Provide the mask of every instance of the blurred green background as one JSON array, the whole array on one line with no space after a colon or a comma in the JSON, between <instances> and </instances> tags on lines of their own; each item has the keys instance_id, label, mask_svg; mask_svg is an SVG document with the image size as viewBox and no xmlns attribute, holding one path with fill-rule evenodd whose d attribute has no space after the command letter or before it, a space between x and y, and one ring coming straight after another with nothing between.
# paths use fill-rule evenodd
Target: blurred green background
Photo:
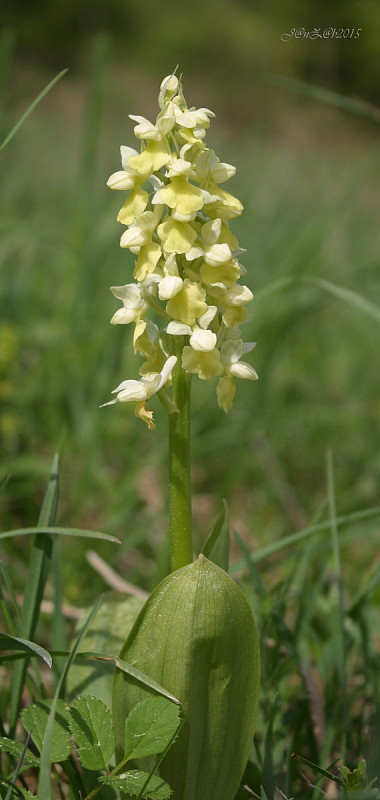
<instances>
[{"instance_id":1,"label":"blurred green background","mask_svg":"<svg viewBox=\"0 0 380 800\"><path fill-rule=\"evenodd\" d=\"M133 144L131 113L155 117L159 83L178 63L188 104L209 107L217 114L206 139L222 159L238 166L230 188L245 204L245 214L231 226L248 252L242 258L255 299L244 337L259 344L250 358L261 378L257 384L240 382L234 406L228 417L217 406L212 382L194 382L193 445L194 524L200 544L226 496L230 504L232 523L251 549L305 526L320 513L326 498L325 453L331 447L335 459L338 513L377 505L380 467L378 439L380 403L379 352L379 138L380 10L377 1L318 2L232 0L184 3L145 1L65 2L13 0L3 9L0 47L1 135L2 140L35 96L61 68L71 68L28 119L1 156L0 237L0 395L1 479L10 476L2 496L2 529L34 525L53 454L63 444L60 523L118 534L124 544L115 550L103 543L96 549L125 576L148 589L166 570L166 418L156 405L157 431L149 433L126 406L98 409L121 379L138 375L127 328L108 325L116 304L108 286L131 281L131 256L119 248L120 226L114 221L121 201L104 186L110 173L119 168L119 144ZM83 605L103 583L92 575L83 589L84 544L63 542L67 598ZM360 30L358 38L294 38L282 42L282 35L301 28ZM313 97L312 85L361 101L355 112ZM376 546L368 540L351 545L353 572ZM22 579L28 548L9 546L8 553ZM284 78L305 82L302 93Z\"/></svg>"}]
</instances>

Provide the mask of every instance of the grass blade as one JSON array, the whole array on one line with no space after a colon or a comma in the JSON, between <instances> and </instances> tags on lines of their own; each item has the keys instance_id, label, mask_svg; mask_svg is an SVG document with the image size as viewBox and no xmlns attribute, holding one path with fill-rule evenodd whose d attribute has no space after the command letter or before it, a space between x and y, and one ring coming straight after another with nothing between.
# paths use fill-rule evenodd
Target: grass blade
<instances>
[{"instance_id":1,"label":"grass blade","mask_svg":"<svg viewBox=\"0 0 380 800\"><path fill-rule=\"evenodd\" d=\"M98 539L120 544L120 540L113 536L101 532L83 529L66 528L50 525L39 526L8 531L7 531L0 534L0 540L17 536L46 534L72 536L81 538Z\"/></svg>"},{"instance_id":2,"label":"grass blade","mask_svg":"<svg viewBox=\"0 0 380 800\"><path fill-rule=\"evenodd\" d=\"M300 762L311 768L316 772L332 781L333 781L343 787L343 781L332 773L326 770L325 770L309 760L298 755L299 754L292 753L291 758L295 759Z\"/></svg>"},{"instance_id":3,"label":"grass blade","mask_svg":"<svg viewBox=\"0 0 380 800\"><path fill-rule=\"evenodd\" d=\"M302 531L288 535L273 543L250 554L249 559L256 563L284 549L307 539L319 532L325 532L329 530L332 522L328 520L310 527ZM344 527L355 523L359 521L366 520L380 516L380 507L378 506L373 508L355 512L336 518L336 524L340 527ZM235 574L245 569L247 565L246 558L231 565L230 573Z\"/></svg>"},{"instance_id":4,"label":"grass blade","mask_svg":"<svg viewBox=\"0 0 380 800\"><path fill-rule=\"evenodd\" d=\"M244 541L238 532L234 530L234 535L239 548L244 556L246 561L246 565L250 575L252 584L257 592L259 597L264 597L268 595L268 591L265 586L261 578L259 570L258 570Z\"/></svg>"},{"instance_id":5,"label":"grass blade","mask_svg":"<svg viewBox=\"0 0 380 800\"><path fill-rule=\"evenodd\" d=\"M155 681L147 676L139 670L118 657L100 653L86 653L84 652L79 654L78 658L89 660L96 660L112 662L122 671L129 675L144 685L154 690L154 691L170 700L174 703L180 705L180 701L172 694Z\"/></svg>"},{"instance_id":6,"label":"grass blade","mask_svg":"<svg viewBox=\"0 0 380 800\"><path fill-rule=\"evenodd\" d=\"M325 102L333 106L369 119L378 123L380 122L380 109L372 105L364 100L348 97L324 88L300 80L278 75L271 77L271 82L276 83L313 99Z\"/></svg>"},{"instance_id":7,"label":"grass blade","mask_svg":"<svg viewBox=\"0 0 380 800\"><path fill-rule=\"evenodd\" d=\"M25 651L41 657L50 668L52 665L52 658L49 652L39 645L31 641L26 640L19 637L16 637L0 632L0 650L11 650L9 651L18 650Z\"/></svg>"},{"instance_id":8,"label":"grass blade","mask_svg":"<svg viewBox=\"0 0 380 800\"><path fill-rule=\"evenodd\" d=\"M6 147L13 138L19 129L36 107L50 90L60 79L68 71L68 67L56 75L50 83L46 86L29 106L21 117L8 134L0 146L0 152Z\"/></svg>"},{"instance_id":9,"label":"grass blade","mask_svg":"<svg viewBox=\"0 0 380 800\"><path fill-rule=\"evenodd\" d=\"M15 786L16 781L22 766L25 754L27 752L30 740L30 734L28 734L15 771L6 795L4 800L11 800L14 792Z\"/></svg>"},{"instance_id":10,"label":"grass blade","mask_svg":"<svg viewBox=\"0 0 380 800\"><path fill-rule=\"evenodd\" d=\"M341 705L341 711L344 723L343 730L343 740L341 746L341 750L343 761L345 760L346 742L348 727L347 704L346 700L347 692L347 677L346 654L344 626L344 604L340 554L338 531L336 512L335 491L332 452L329 450L327 454L327 482L330 520L331 538L333 555L335 592L336 596L336 632L334 646L334 652L336 652L337 670L340 685Z\"/></svg>"},{"instance_id":11,"label":"grass blade","mask_svg":"<svg viewBox=\"0 0 380 800\"><path fill-rule=\"evenodd\" d=\"M380 306L353 290L339 285L325 279L311 276L307 276L299 277L289 276L273 282L258 292L256 296L265 299L271 295L295 285L305 284L314 286L329 293L375 319L380 322Z\"/></svg>"},{"instance_id":12,"label":"grass blade","mask_svg":"<svg viewBox=\"0 0 380 800\"><path fill-rule=\"evenodd\" d=\"M21 615L21 621L18 632L21 639L33 640L39 614L40 607L47 578L52 550L52 538L44 533L38 532L35 537L30 562ZM55 524L59 491L59 462L57 454L53 460L52 467L38 522L39 526ZM10 729L13 733L16 726L18 712L28 661L25 660L16 664L11 688L10 705Z\"/></svg>"},{"instance_id":13,"label":"grass blade","mask_svg":"<svg viewBox=\"0 0 380 800\"><path fill-rule=\"evenodd\" d=\"M346 302L380 322L380 307L376 304L354 291L345 287L340 286L322 278L304 278L303 282L309 283L321 288L340 299Z\"/></svg>"},{"instance_id":14,"label":"grass blade","mask_svg":"<svg viewBox=\"0 0 380 800\"><path fill-rule=\"evenodd\" d=\"M13 585L9 572L5 564L0 561L0 604L8 630L11 634L16 635L17 631L17 625L20 625L21 615ZM5 599L1 584L2 582L9 598ZM10 608L8 608L9 600L10 602Z\"/></svg>"},{"instance_id":15,"label":"grass blade","mask_svg":"<svg viewBox=\"0 0 380 800\"><path fill-rule=\"evenodd\" d=\"M49 714L42 747L41 752L40 770L38 784L38 797L48 800L51 796L50 769L50 757L52 734L57 704L60 695L61 689L66 679L68 672L76 654L81 641L90 626L100 607L103 597L101 596L91 611L78 636L74 643L66 662L58 682L53 698Z\"/></svg>"},{"instance_id":16,"label":"grass blade","mask_svg":"<svg viewBox=\"0 0 380 800\"><path fill-rule=\"evenodd\" d=\"M53 540L53 551L52 558L53 576L54 598L54 607L52 621L51 645L53 650L65 650L67 645L65 630L64 617L62 611L63 598L62 587L61 562L60 545L60 539L56 535ZM60 659L55 659L54 664L54 672L58 681L62 670L62 664Z\"/></svg>"}]
</instances>

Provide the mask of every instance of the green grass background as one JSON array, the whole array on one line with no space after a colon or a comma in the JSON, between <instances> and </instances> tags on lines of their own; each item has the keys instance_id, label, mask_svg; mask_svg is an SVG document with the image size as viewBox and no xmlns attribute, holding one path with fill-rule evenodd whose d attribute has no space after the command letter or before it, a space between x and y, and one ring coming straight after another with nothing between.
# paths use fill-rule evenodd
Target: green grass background
<instances>
[{"instance_id":1,"label":"green grass background","mask_svg":"<svg viewBox=\"0 0 380 800\"><path fill-rule=\"evenodd\" d=\"M379 324L380 320L378 190L379 179L378 74L380 13L375 2L299 3L195 2L190 6L170 4L69 3L63 7L17 0L6 11L0 40L1 140L58 69L71 68L40 104L0 155L0 376L1 530L36 525L54 452L61 450L61 485L58 525L101 530L121 538L121 547L97 540L96 551L126 579L149 591L167 571L167 420L157 401L154 406L158 429L150 433L125 405L98 409L122 379L138 375L138 360L133 356L129 329L108 324L116 306L108 286L131 281L132 256L119 248L120 225L115 221L121 197L105 188L108 175L119 168L119 145L134 143L129 112L154 118L160 79L179 64L189 105L208 106L218 113L206 138L222 159L238 166L230 188L245 204L245 213L231 225L247 252L242 258L255 299L243 337L258 343L249 357L261 377L256 384L240 381L233 409L227 417L217 406L213 382L193 381L192 445L195 537L198 549L227 497L232 525L252 552L322 520L379 505ZM263 685L255 755L269 799L278 798L275 782L287 796L319 798L319 789L308 788L290 757L293 749L325 767L339 756L354 769L363 754L368 760L370 777L379 776L379 606L378 521L363 520L325 532L247 568L243 587L255 608L262 641ZM63 601L81 608L93 602L106 583L86 562L86 541L63 536L46 595L59 597L58 562L63 564ZM296 26L362 26L359 40L280 43L280 34ZM5 540L0 557L22 595L33 541L27 536ZM44 609L36 641L49 642L49 617ZM329 104L315 97L313 84L337 92ZM278 78L304 80L303 93ZM261 779L248 774L247 782L258 789ZM349 109L342 96L363 101ZM233 558L243 559L233 538Z\"/></svg>"},{"instance_id":2,"label":"green grass background","mask_svg":"<svg viewBox=\"0 0 380 800\"><path fill-rule=\"evenodd\" d=\"M233 525L252 549L309 524L326 498L325 452L330 448L334 454L339 513L377 505L379 478L379 269L378 180L379 163L378 124L284 87L259 64L255 83L241 80L242 68L217 84L218 63L202 75L190 64L191 45L184 52L184 88L189 104L209 106L218 113L206 138L223 160L237 164L237 175L229 185L245 205L245 213L231 225L248 252L241 258L248 270L247 283L255 294L251 320L244 328L244 338L258 343L250 358L260 376L258 384L239 382L234 408L228 416L217 407L213 382L193 381L193 469L195 534L199 548L225 496L229 501ZM1 311L0 389L1 475L11 475L3 495L2 528L34 524L53 453L63 446L63 479L60 523L115 533L124 542L116 555L103 543L98 549L125 575L149 589L167 569L166 418L156 406L157 431L148 432L125 406L98 409L121 379L137 376L138 363L132 353L129 328L108 325L116 304L108 286L131 281L132 256L119 248L120 225L114 221L121 199L104 186L110 173L119 168L119 144L134 144L129 112L154 117L159 83L172 66L178 47L156 60L122 57L104 31L86 42L81 69L75 66L48 94L2 154L0 213ZM26 55L20 57L10 28L2 37L3 136L54 73ZM97 581L82 585L84 545L63 543L67 597L79 603L92 597ZM371 539L350 545L356 561L366 562L375 547ZM12 553L22 577L26 556L23 547ZM260 27L255 27L252 46L260 42ZM289 55L287 72L296 74ZM290 17L277 23L290 27ZM354 293L344 296L336 286ZM327 57L321 41L321 60Z\"/></svg>"}]
</instances>

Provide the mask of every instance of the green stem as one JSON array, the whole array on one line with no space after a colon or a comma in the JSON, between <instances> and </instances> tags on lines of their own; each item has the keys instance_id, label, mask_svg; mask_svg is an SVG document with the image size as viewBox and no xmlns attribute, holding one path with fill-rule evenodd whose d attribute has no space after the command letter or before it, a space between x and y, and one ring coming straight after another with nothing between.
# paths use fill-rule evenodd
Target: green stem
<instances>
[{"instance_id":1,"label":"green stem","mask_svg":"<svg viewBox=\"0 0 380 800\"><path fill-rule=\"evenodd\" d=\"M183 346L183 337L174 337L176 341L176 347L177 363L173 371L172 382L172 399L179 412L169 414L169 506L170 528L170 566L172 572L193 561L191 505L190 448L190 398L191 376L184 371L181 364L181 357Z\"/></svg>"}]
</instances>

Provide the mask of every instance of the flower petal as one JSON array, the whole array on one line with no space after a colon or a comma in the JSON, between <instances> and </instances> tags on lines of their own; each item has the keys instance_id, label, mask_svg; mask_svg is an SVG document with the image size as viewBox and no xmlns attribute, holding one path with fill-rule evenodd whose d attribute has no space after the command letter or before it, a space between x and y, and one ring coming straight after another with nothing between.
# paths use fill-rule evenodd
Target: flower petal
<instances>
[{"instance_id":1,"label":"flower petal","mask_svg":"<svg viewBox=\"0 0 380 800\"><path fill-rule=\"evenodd\" d=\"M192 334L190 338L190 346L195 350L201 352L207 352L213 350L215 347L217 342L217 338L216 334L209 330L204 330L197 328Z\"/></svg>"},{"instance_id":2,"label":"flower petal","mask_svg":"<svg viewBox=\"0 0 380 800\"><path fill-rule=\"evenodd\" d=\"M121 190L131 190L134 186L134 179L132 175L124 171L117 171L110 176L107 182L107 186L112 189Z\"/></svg>"},{"instance_id":3,"label":"flower petal","mask_svg":"<svg viewBox=\"0 0 380 800\"><path fill-rule=\"evenodd\" d=\"M241 378L251 380L257 380L258 378L257 372L255 370L251 365L245 362L238 362L230 366L228 370L230 375Z\"/></svg>"},{"instance_id":4,"label":"flower petal","mask_svg":"<svg viewBox=\"0 0 380 800\"><path fill-rule=\"evenodd\" d=\"M187 372L197 374L201 379L206 380L210 378L219 376L223 370L223 367L221 363L219 351L215 348L214 350L206 352L201 352L194 350L192 347L186 346L183 348L182 359L182 366Z\"/></svg>"},{"instance_id":5,"label":"flower petal","mask_svg":"<svg viewBox=\"0 0 380 800\"><path fill-rule=\"evenodd\" d=\"M227 376L223 376L223 377L219 379L217 386L217 397L218 405L227 413L231 409L236 391L236 387L233 379Z\"/></svg>"},{"instance_id":6,"label":"flower petal","mask_svg":"<svg viewBox=\"0 0 380 800\"><path fill-rule=\"evenodd\" d=\"M167 325L166 332L171 335L192 335L192 328L189 326L179 322L173 320Z\"/></svg>"},{"instance_id":7,"label":"flower petal","mask_svg":"<svg viewBox=\"0 0 380 800\"><path fill-rule=\"evenodd\" d=\"M164 248L167 253L174 253L183 254L189 251L197 235L195 230L186 222L181 222L177 221L170 216L162 223L158 226L157 231L159 237L164 243Z\"/></svg>"},{"instance_id":8,"label":"flower petal","mask_svg":"<svg viewBox=\"0 0 380 800\"><path fill-rule=\"evenodd\" d=\"M148 193L137 186L129 196L121 208L117 217L117 221L121 222L122 224L129 225L144 211L147 205L149 197Z\"/></svg>"},{"instance_id":9,"label":"flower petal","mask_svg":"<svg viewBox=\"0 0 380 800\"><path fill-rule=\"evenodd\" d=\"M178 276L174 276L168 275L161 280L159 284L158 294L161 300L168 300L176 295L181 289L183 285L183 280Z\"/></svg>"}]
</instances>

